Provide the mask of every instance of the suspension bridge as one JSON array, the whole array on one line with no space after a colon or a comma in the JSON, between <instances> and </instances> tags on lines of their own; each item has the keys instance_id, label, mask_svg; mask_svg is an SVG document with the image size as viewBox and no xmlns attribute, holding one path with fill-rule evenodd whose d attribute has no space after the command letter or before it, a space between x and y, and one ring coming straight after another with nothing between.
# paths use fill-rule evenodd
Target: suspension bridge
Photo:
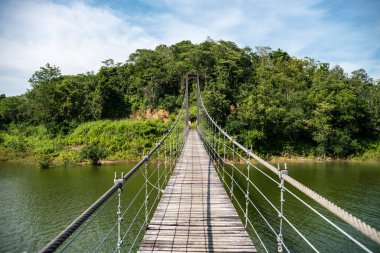
<instances>
[{"instance_id":1,"label":"suspension bridge","mask_svg":"<svg viewBox=\"0 0 380 253\"><path fill-rule=\"evenodd\" d=\"M254 154L248 147L244 147L218 125L208 112L202 100L198 74L185 77L185 92L182 106L174 123L160 141L128 172L114 177L114 185L97 200L39 252L223 252L285 252L300 251L287 243L295 237L307 247L308 252L321 252L305 231L287 216L286 211L285 198L292 198L332 230L350 242L361 252L380 252L380 232L301 183L290 176L286 165L275 167ZM197 104L197 123L196 130L190 130L188 90L190 81L196 82ZM259 174L278 189L278 201L274 202L252 177ZM257 196L262 198L276 218L268 217L268 211L256 202ZM355 229L361 236L347 232L342 226L342 222ZM260 219L265 228L258 229L256 219ZM260 232L265 230L271 239L265 239ZM98 223L111 225L95 227L96 233L90 233ZM89 244L82 238L92 236ZM107 211L113 213L113 219L106 215ZM107 221L100 223L102 214ZM322 208L317 207L309 202L312 201Z\"/></svg>"}]
</instances>

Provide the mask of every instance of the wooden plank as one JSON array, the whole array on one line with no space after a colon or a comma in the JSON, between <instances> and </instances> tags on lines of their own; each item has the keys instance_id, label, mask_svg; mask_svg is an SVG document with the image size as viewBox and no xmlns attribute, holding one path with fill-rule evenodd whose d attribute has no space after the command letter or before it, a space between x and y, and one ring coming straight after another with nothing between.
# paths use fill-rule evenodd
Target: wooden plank
<instances>
[{"instance_id":1,"label":"wooden plank","mask_svg":"<svg viewBox=\"0 0 380 253\"><path fill-rule=\"evenodd\" d=\"M243 237L245 235L243 230L239 231L235 231L217 230L211 231L203 230L205 231L187 230L147 230L145 235L156 235L169 236L167 235L176 236L187 236L191 234L196 236L202 234L208 234L215 235L224 234L228 234L233 238L237 236L239 237Z\"/></svg>"},{"instance_id":2,"label":"wooden plank","mask_svg":"<svg viewBox=\"0 0 380 253\"><path fill-rule=\"evenodd\" d=\"M145 234L139 249L140 253L147 252L257 252L222 185L206 151L197 133L192 131L187 139L180 158L169 181L159 204Z\"/></svg>"}]
</instances>

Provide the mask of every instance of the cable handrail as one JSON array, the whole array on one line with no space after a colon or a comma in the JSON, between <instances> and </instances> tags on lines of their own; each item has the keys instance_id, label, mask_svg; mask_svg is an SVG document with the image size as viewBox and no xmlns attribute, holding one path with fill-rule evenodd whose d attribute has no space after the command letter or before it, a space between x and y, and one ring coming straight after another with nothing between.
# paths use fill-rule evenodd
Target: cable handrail
<instances>
[{"instance_id":1,"label":"cable handrail","mask_svg":"<svg viewBox=\"0 0 380 253\"><path fill-rule=\"evenodd\" d=\"M225 186L228 190L229 191L231 196L235 199L235 201L239 206L243 213L244 213L244 211L241 206L236 197L232 193L232 189L228 185L226 182L224 177L221 177L221 179L223 182ZM265 251L265 252L269 252L266 246L259 235L256 230L252 224L252 229L253 229L261 244ZM201 139L202 139L204 144L208 147L207 150L209 150L212 152L214 151L210 146L208 142L206 141L204 141L205 136L201 134L200 135ZM231 179L231 180L236 182L237 183L229 174L227 174ZM242 190L238 184L237 184L240 189ZM217 169L218 174L220 174L218 171ZM218 168L217 166L216 168Z\"/></svg>"},{"instance_id":2,"label":"cable handrail","mask_svg":"<svg viewBox=\"0 0 380 253\"><path fill-rule=\"evenodd\" d=\"M293 229L315 252L319 252L310 242L292 223L282 214L280 212L274 205L250 179L245 175L233 164L224 162L226 164L231 166L237 170L240 174L242 176L246 178L246 179L263 197L277 213L282 216L285 220ZM253 205L260 215L261 217L267 224L277 237L279 235L277 234L269 223L257 208L251 199L249 199L249 202ZM244 195L244 190L243 190L238 182L231 176L227 173L227 174L231 179L237 186ZM235 201L238 205L241 211L244 213L244 211L241 205L237 199L236 196L232 194L231 196L235 199ZM231 189L227 184L224 178L222 178L222 180L227 188L231 191ZM256 234L263 247L266 249L266 247L265 246L260 238L256 232ZM288 252L290 252L289 251L287 247L282 240L281 243L285 248ZM211 149L211 153L215 150ZM215 154L220 158L219 154Z\"/></svg>"},{"instance_id":3,"label":"cable handrail","mask_svg":"<svg viewBox=\"0 0 380 253\"><path fill-rule=\"evenodd\" d=\"M239 154L237 153L243 160L244 161L248 163L258 171L261 173L273 182L278 186L281 184L278 182L266 173L252 163L251 162L251 161L245 158ZM229 150L233 151L233 149L229 147L226 148L231 149ZM219 141L218 139L217 141L221 143L220 139ZM277 174L278 176L278 173Z\"/></svg>"},{"instance_id":4,"label":"cable handrail","mask_svg":"<svg viewBox=\"0 0 380 253\"><path fill-rule=\"evenodd\" d=\"M368 238L372 239L375 242L380 245L380 232L363 221L344 210L332 202L328 200L288 175L279 171L279 170L269 163L258 156L238 142L218 125L208 112L204 104L202 96L198 85L197 89L199 100L200 111L204 112L207 118L206 122L210 122L211 126L210 128L211 134L217 130L223 135L223 138L227 138L232 144L237 146L242 151L250 157L246 159L237 152L233 150L232 151L237 154L246 161L247 161L255 168L260 171L260 170L249 161L252 158L288 183L335 215L360 232ZM368 252L372 252L366 247L351 236L350 236L344 231L334 224L338 230L361 248ZM198 131L202 136L205 133L197 121ZM261 172L273 181L279 184L279 183L265 173ZM212 141L221 142L215 136ZM288 188L284 188L285 191L289 192ZM220 156L218 157L225 162ZM330 220L328 223L333 224Z\"/></svg>"},{"instance_id":5,"label":"cable handrail","mask_svg":"<svg viewBox=\"0 0 380 253\"><path fill-rule=\"evenodd\" d=\"M284 189L288 192L295 198L310 209L340 232L341 233L356 244L365 251L368 252L372 252L365 246L346 232L318 211L309 205L295 194L288 189L289 188L284 187ZM230 166L235 168L240 174L241 176L245 177L250 184L256 188L258 187L245 175L232 163L225 162L220 155L216 153L216 156L226 164ZM281 185L271 177L256 166L254 165L247 159L241 155L237 153L241 158L272 181L277 185ZM264 194L257 189L267 202L273 207L274 207L272 203L266 198ZM236 184L243 193L243 189L240 186L236 181L237 180L232 179ZM273 208L279 213L280 214L279 210L277 208ZM228 148L232 151L234 150L233 149L229 147ZM249 200L252 205L254 203L250 200ZM221 142L220 140L216 140L217 142Z\"/></svg>"},{"instance_id":6,"label":"cable handrail","mask_svg":"<svg viewBox=\"0 0 380 253\"><path fill-rule=\"evenodd\" d=\"M82 226L80 231L78 231L76 235L64 246L60 252L64 252L71 244L94 220L102 211L104 208L108 206L116 195L112 195L106 204L102 206L98 212L92 216L92 218L84 225ZM127 184L138 174L134 174L130 179L129 181L124 184ZM114 228L113 227L109 233L111 233L112 232ZM115 228L117 224L117 221L114 226Z\"/></svg>"},{"instance_id":7,"label":"cable handrail","mask_svg":"<svg viewBox=\"0 0 380 253\"><path fill-rule=\"evenodd\" d=\"M143 226L144 228L143 224L140 228L139 232L135 237L135 239L132 244L129 251L127 252L131 252L131 251L133 248L142 230ZM157 201L157 198L156 198L153 203L148 213L150 214ZM150 195L153 190L153 188L149 194ZM115 250L114 252L116 252Z\"/></svg>"},{"instance_id":8,"label":"cable handrail","mask_svg":"<svg viewBox=\"0 0 380 253\"><path fill-rule=\"evenodd\" d=\"M141 168L164 142L172 132L177 125L179 121L180 117L183 113L185 107L186 99L185 94L183 98L182 106L174 122L167 132L153 148L124 176L122 178L114 180L114 185L110 188L98 199L88 208L80 215L67 227L52 240L42 249L41 248L40 253L54 252L91 216L98 210L101 205L105 202L119 189L121 189L124 184L135 172Z\"/></svg>"},{"instance_id":9,"label":"cable handrail","mask_svg":"<svg viewBox=\"0 0 380 253\"><path fill-rule=\"evenodd\" d=\"M122 214L121 217L123 219L125 215L140 194L144 188L144 184L143 186L142 184L139 190L135 195L134 197L129 204L125 209ZM117 222L115 222L115 225L111 228L107 234L97 246L95 250L94 249L94 253L98 252L98 251L102 245L111 233L116 227L117 226ZM149 181L153 176L154 175L158 168L156 167L155 169L149 177L148 180ZM168 173L169 174L170 171L168 171L165 175L166 177ZM142 208L143 205L142 204L140 208ZM136 175L138 174L134 174L134 176ZM131 222L131 223L132 224L134 221ZM136 213L135 218L137 215ZM126 182L127 183L131 181ZM161 174L161 176L160 179L162 176ZM139 211L138 212L139 214Z\"/></svg>"},{"instance_id":10,"label":"cable handrail","mask_svg":"<svg viewBox=\"0 0 380 253\"><path fill-rule=\"evenodd\" d=\"M142 204L137 212L134 217L132 221L129 225L128 228L124 234L122 240L123 241L130 230L132 226L132 225L136 220L138 216L138 215L141 211L144 206L143 204ZM149 193L148 196L150 196L154 189L155 188L152 188ZM154 204L153 204L149 212L150 214L150 212L154 206ZM144 227L144 223L143 223L141 227ZM116 252L117 249L116 248L114 252ZM155 201L156 202L157 198ZM138 237L137 235L136 238Z\"/></svg>"}]
</instances>

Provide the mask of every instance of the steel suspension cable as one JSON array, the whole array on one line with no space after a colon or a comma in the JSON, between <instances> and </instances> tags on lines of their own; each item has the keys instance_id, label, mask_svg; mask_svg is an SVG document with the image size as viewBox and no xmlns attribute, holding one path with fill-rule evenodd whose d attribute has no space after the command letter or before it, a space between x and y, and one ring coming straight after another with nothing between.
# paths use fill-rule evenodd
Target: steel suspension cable
<instances>
[{"instance_id":1,"label":"steel suspension cable","mask_svg":"<svg viewBox=\"0 0 380 253\"><path fill-rule=\"evenodd\" d=\"M144 203L142 203L139 209L135 215L132 221L129 225L127 229L122 238L122 240L123 242L125 238L132 227L132 226L136 220L139 215L139 214L144 206ZM148 212L148 214L150 214L157 201L157 198L155 198L154 202ZM153 192L155 188L153 186L152 189L149 191L148 196L150 196ZM156 166L156 170L151 173L150 177L147 179L150 179L154 174L157 169L157 167ZM145 221L140 227L140 231L141 231L145 224ZM140 191L145 188L143 184L142 187L141 186ZM138 195L139 194L137 194L134 199L135 200ZM138 237L138 234L135 238L135 241ZM132 247L130 248L133 248L133 244ZM126 210L124 213L125 214ZM116 252L117 248L115 251ZM129 210L129 207L128 208Z\"/></svg>"},{"instance_id":2,"label":"steel suspension cable","mask_svg":"<svg viewBox=\"0 0 380 253\"><path fill-rule=\"evenodd\" d=\"M319 252L316 248L299 230L284 216L283 217L284 219L299 236L312 248L314 252ZM281 213L280 212L268 198L262 192L257 186L250 181L251 184L272 207L279 214ZM226 185L230 192L230 194L235 200L241 211L244 213L244 211L241 205L235 196L232 192L232 190L226 183L223 178L223 181ZM231 175L227 173L227 175L231 178L231 182L235 182L236 186L240 189L240 191L244 193L244 191L241 187L239 183L233 178L233 174ZM230 163L225 163L227 164L234 168L240 173L242 173L234 164ZM282 240L280 244L284 245L286 249L287 249ZM211 146L211 152L213 151Z\"/></svg>"},{"instance_id":3,"label":"steel suspension cable","mask_svg":"<svg viewBox=\"0 0 380 253\"><path fill-rule=\"evenodd\" d=\"M180 117L183 113L185 104L185 95L184 97L182 106L179 112L175 121L168 131L164 136L150 152L133 168L122 178L117 180L113 186L97 200L86 210L77 218L65 229L57 236L44 247L40 252L53 252L69 238L88 218L94 214L96 210L119 189L120 189L125 182L149 159L168 137L172 132L175 127L176 127Z\"/></svg>"},{"instance_id":4,"label":"steel suspension cable","mask_svg":"<svg viewBox=\"0 0 380 253\"><path fill-rule=\"evenodd\" d=\"M302 184L288 175L283 175L284 180L288 183L293 186L306 195L325 208L335 215L340 218L360 232L380 245L380 231L377 230L363 221L344 210L338 206ZM210 121L223 135L244 152L264 166L277 175L278 171L275 167L252 152L248 150L229 135L219 126L216 123L209 114L205 108L201 94L199 94L200 100L200 104L206 116L206 119Z\"/></svg>"},{"instance_id":5,"label":"steel suspension cable","mask_svg":"<svg viewBox=\"0 0 380 253\"><path fill-rule=\"evenodd\" d=\"M254 227L253 226L251 223L252 228L255 233L261 244L265 250L267 253L268 251L265 244L264 243ZM230 188L225 180L224 175L223 175L222 179L223 183L231 194L231 188ZM235 200L235 202L239 205L240 209L244 212L244 210L243 210L235 196L232 193L231 195ZM208 142L204 142L206 145L208 150L212 152L212 148L210 146ZM230 174L226 173L231 179L232 180L234 180L231 176ZM203 135L201 135L202 140L203 139ZM220 175L219 171L218 174ZM223 163L226 164L228 163ZM224 173L224 170L223 171Z\"/></svg>"},{"instance_id":6,"label":"steel suspension cable","mask_svg":"<svg viewBox=\"0 0 380 253\"><path fill-rule=\"evenodd\" d=\"M137 192L132 200L122 213L121 218L125 218L124 217L127 212L131 207L132 205L138 197L144 188L144 185L141 185L141 186L138 192ZM102 240L97 246L97 247L94 252L97 252L108 237L116 227L117 225L117 221L114 225ZM152 178L154 174L157 169L157 167L149 177L148 180ZM134 174L132 178L128 181L127 182L127 183L131 182L131 180L138 174ZM143 203L142 204L143 206Z\"/></svg>"}]
</instances>

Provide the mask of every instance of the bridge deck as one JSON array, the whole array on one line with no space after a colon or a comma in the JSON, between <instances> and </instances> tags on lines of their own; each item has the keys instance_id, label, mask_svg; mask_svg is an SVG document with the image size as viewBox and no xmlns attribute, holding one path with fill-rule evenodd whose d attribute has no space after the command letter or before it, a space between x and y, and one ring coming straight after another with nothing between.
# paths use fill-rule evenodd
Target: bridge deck
<instances>
[{"instance_id":1,"label":"bridge deck","mask_svg":"<svg viewBox=\"0 0 380 253\"><path fill-rule=\"evenodd\" d=\"M222 185L207 153L196 131L191 131L185 145L180 158L170 179L161 200L145 234L143 241L140 246L139 252L179 252L183 251L190 252L257 252Z\"/></svg>"}]
</instances>

